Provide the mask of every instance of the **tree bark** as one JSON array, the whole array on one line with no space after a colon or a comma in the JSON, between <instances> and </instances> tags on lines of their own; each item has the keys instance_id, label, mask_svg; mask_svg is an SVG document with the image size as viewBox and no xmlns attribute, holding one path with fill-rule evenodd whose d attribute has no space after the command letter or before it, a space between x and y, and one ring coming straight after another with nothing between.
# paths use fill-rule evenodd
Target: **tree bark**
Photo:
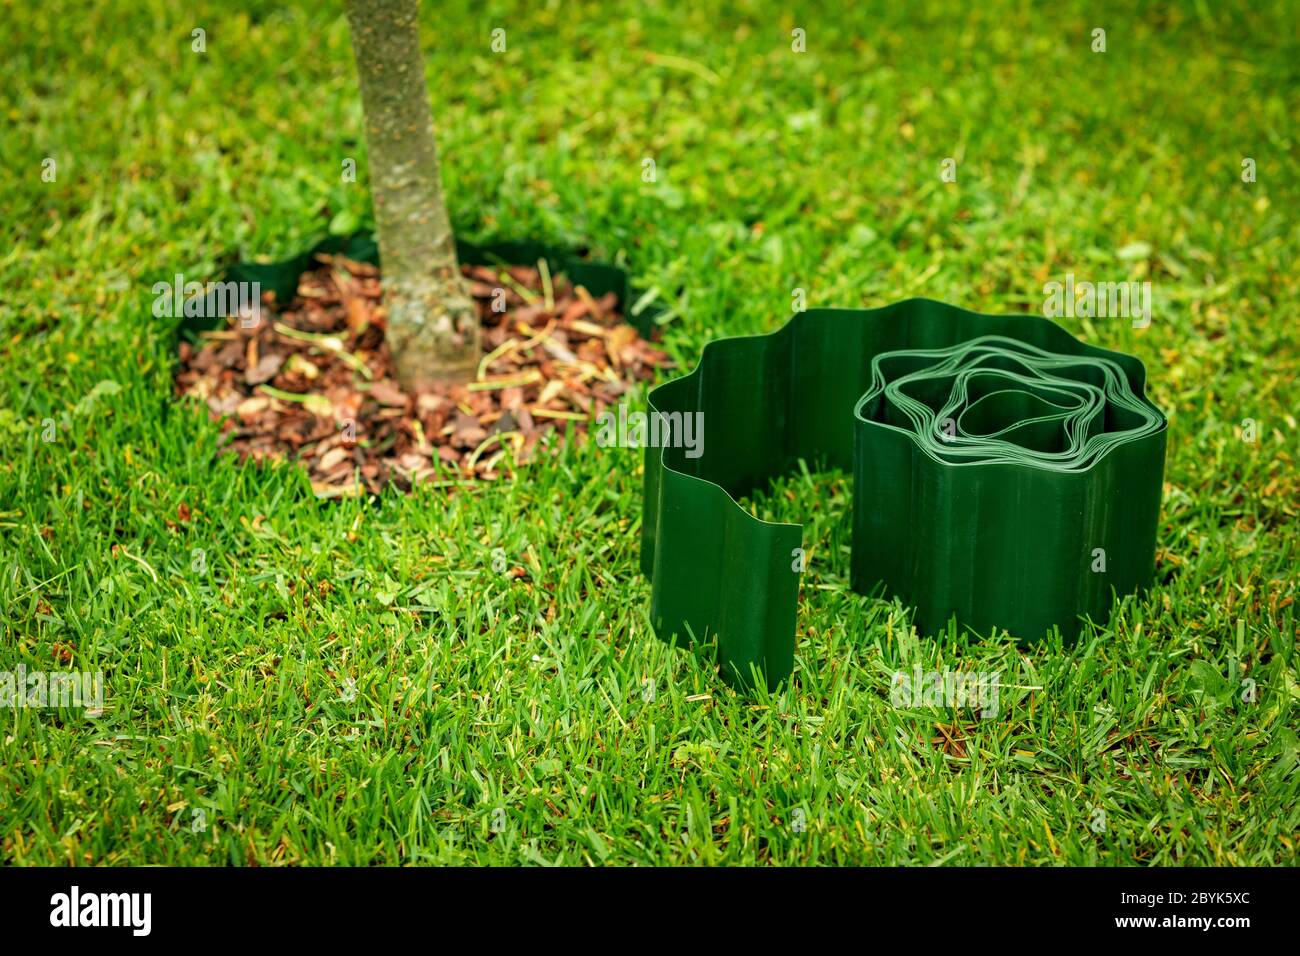
<instances>
[{"instance_id":1,"label":"tree bark","mask_svg":"<svg viewBox=\"0 0 1300 956\"><path fill-rule=\"evenodd\" d=\"M445 205L422 56L419 47L418 0L347 0L346 9L361 88L387 316L387 339L400 382L410 390L435 381L469 380L480 360L479 320L457 260L455 243Z\"/></svg>"}]
</instances>

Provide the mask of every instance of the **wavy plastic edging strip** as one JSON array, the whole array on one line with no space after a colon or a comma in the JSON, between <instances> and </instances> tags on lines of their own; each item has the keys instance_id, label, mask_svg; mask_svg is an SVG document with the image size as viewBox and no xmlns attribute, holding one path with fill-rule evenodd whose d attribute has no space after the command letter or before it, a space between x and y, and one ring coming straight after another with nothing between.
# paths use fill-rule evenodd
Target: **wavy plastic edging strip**
<instances>
[{"instance_id":1,"label":"wavy plastic edging strip","mask_svg":"<svg viewBox=\"0 0 1300 956\"><path fill-rule=\"evenodd\" d=\"M1167 433L1167 418L1145 395L1145 371L1139 359L1081 343L1049 319L1027 315L987 316L930 300L914 299L873 310L810 310L771 334L709 342L693 372L651 391L650 413L702 413L703 453L690 458L683 448L646 448L641 564L652 583L651 620L660 638L688 641L717 637L723 678L734 686L777 685L792 673L799 576L793 558L802 541L802 526L759 521L735 502L805 461L851 470L854 480L851 586L864 594L883 588L912 607L919 632L937 634L952 620L980 634L1001 630L1031 642L1056 628L1072 640L1084 618L1107 621L1114 599L1151 583Z\"/></svg>"}]
</instances>

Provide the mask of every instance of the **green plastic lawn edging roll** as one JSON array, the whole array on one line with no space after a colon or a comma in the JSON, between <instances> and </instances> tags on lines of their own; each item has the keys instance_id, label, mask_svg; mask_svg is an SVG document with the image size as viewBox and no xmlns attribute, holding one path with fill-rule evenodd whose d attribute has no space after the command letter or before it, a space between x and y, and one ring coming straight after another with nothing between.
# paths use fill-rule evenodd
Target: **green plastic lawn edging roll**
<instances>
[{"instance_id":1,"label":"green plastic lawn edging roll","mask_svg":"<svg viewBox=\"0 0 1300 956\"><path fill-rule=\"evenodd\" d=\"M717 638L722 677L733 686L778 685L792 673L802 526L758 520L735 502L806 461L852 471L854 485L851 584L856 592L895 595L914 610L913 622L921 634L937 634L952 621L981 635L1004 630L1024 642L1039 640L1054 628L1072 640L1084 619L1105 622L1115 598L1148 586L1153 574L1167 432L1166 416L1145 396L1145 370L1139 359L1082 343L1052 321L1032 315L985 316L931 300L914 299L873 310L809 310L771 334L709 342L692 373L653 389L648 405L666 426L694 414L703 440L688 447L646 447L641 563L652 584L651 621L660 638L688 641Z\"/></svg>"}]
</instances>

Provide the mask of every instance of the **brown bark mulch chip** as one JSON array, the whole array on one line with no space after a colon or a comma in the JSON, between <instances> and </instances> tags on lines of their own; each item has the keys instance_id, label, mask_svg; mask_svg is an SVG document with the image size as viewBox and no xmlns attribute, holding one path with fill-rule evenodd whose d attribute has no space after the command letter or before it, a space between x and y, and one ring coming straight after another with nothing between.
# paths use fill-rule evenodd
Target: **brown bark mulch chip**
<instances>
[{"instance_id":1,"label":"brown bark mulch chip","mask_svg":"<svg viewBox=\"0 0 1300 956\"><path fill-rule=\"evenodd\" d=\"M409 394L398 384L384 338L385 320L378 268L341 257L319 256L320 267L301 276L296 299L280 310L268 295L257 323L231 316L222 328L202 334L198 343L181 342L177 392L201 400L226 433L223 451L256 460L297 457L307 469L319 496L375 492L389 482L406 491L420 480L496 479L512 463L531 459L544 435L570 425L580 435L608 406L617 404L633 383L649 381L670 359L622 321L613 293L598 298L534 266L463 266L480 315L484 353L475 381L458 385L438 385Z\"/></svg>"}]
</instances>

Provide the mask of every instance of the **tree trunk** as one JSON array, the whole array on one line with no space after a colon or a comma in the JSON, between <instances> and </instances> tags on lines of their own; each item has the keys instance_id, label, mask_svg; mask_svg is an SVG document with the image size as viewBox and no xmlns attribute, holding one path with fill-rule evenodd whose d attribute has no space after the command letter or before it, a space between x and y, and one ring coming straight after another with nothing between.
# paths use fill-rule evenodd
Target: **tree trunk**
<instances>
[{"instance_id":1,"label":"tree trunk","mask_svg":"<svg viewBox=\"0 0 1300 956\"><path fill-rule=\"evenodd\" d=\"M471 379L480 357L479 324L475 307L459 269L454 240L444 202L418 29L418 0L347 0L346 6L363 103L387 317L387 339L401 383L410 390L435 381Z\"/></svg>"}]
</instances>

